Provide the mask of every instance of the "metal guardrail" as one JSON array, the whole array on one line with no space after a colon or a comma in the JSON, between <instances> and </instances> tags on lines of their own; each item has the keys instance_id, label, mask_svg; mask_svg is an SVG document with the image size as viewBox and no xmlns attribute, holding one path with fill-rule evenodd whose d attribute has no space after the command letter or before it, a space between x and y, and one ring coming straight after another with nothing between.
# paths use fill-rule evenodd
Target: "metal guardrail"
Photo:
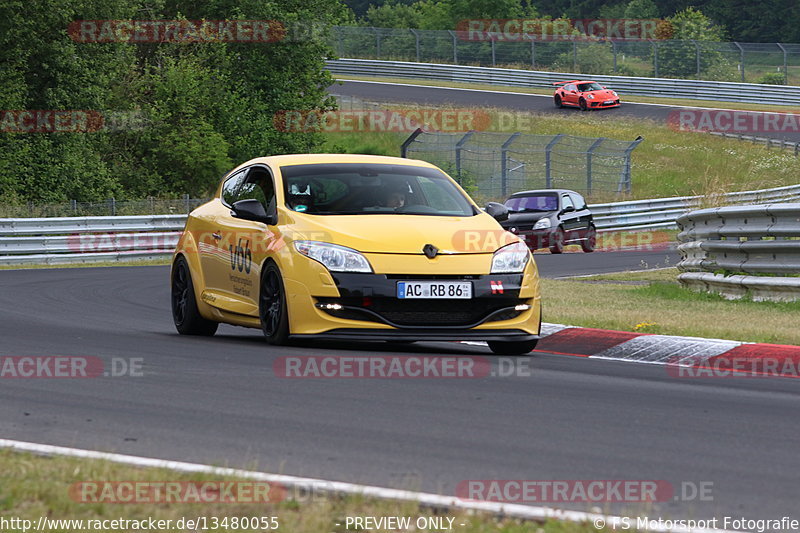
<instances>
[{"instance_id":1,"label":"metal guardrail","mask_svg":"<svg viewBox=\"0 0 800 533\"><path fill-rule=\"evenodd\" d=\"M473 83L519 87L552 89L552 83L565 80L586 78L586 74L553 72L458 65L355 59L326 60L326 69L337 75L410 78L450 82ZM765 92L770 94L771 103L790 105L800 104L800 86L767 85L746 83L675 79L593 75L593 80L621 92L624 100L624 95L653 96L694 99L703 99L747 103L763 103Z\"/></svg>"},{"instance_id":2,"label":"metal guardrail","mask_svg":"<svg viewBox=\"0 0 800 533\"><path fill-rule=\"evenodd\" d=\"M0 219L0 265L86 263L167 258L171 255L185 224L186 215L147 215L140 216L29 218ZM598 230L602 232L646 230L675 228L679 218L702 203L704 196L687 196L590 205ZM768 189L730 193L722 196L719 201L727 203L766 203L800 201L800 185Z\"/></svg>"},{"instance_id":3,"label":"metal guardrail","mask_svg":"<svg viewBox=\"0 0 800 533\"><path fill-rule=\"evenodd\" d=\"M774 204L722 207L692 211L679 217L677 221L681 229L677 239L682 243L677 247L683 257L677 266L683 272L677 277L681 284L693 289L719 293L728 298L740 298L750 294L754 300L800 300L800 203Z\"/></svg>"},{"instance_id":4,"label":"metal guardrail","mask_svg":"<svg viewBox=\"0 0 800 533\"><path fill-rule=\"evenodd\" d=\"M767 189L728 193L712 199L702 196L688 196L598 204L590 205L597 228L602 231L625 229L629 230L665 228L676 228L678 218L688 211L701 207L703 203L711 200L715 203L726 204L757 204L790 202L800 200L800 184Z\"/></svg>"},{"instance_id":5,"label":"metal guardrail","mask_svg":"<svg viewBox=\"0 0 800 533\"><path fill-rule=\"evenodd\" d=\"M0 219L0 265L45 264L55 264L158 259L169 257L173 252L186 221L186 215L146 215L142 216L24 218Z\"/></svg>"}]
</instances>

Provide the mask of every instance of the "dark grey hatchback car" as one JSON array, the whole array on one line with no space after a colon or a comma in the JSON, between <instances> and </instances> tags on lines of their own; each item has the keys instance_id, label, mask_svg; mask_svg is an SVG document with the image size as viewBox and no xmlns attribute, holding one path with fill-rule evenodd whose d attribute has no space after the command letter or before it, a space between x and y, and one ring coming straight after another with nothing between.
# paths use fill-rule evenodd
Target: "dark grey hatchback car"
<instances>
[{"instance_id":1,"label":"dark grey hatchback car","mask_svg":"<svg viewBox=\"0 0 800 533\"><path fill-rule=\"evenodd\" d=\"M509 197L504 203L509 212L509 218L501 222L503 228L523 238L530 249L549 248L550 252L555 254L562 253L566 245L579 244L584 252L593 252L596 245L596 230L591 212L582 196L574 191L562 189L545 189L518 192Z\"/></svg>"}]
</instances>

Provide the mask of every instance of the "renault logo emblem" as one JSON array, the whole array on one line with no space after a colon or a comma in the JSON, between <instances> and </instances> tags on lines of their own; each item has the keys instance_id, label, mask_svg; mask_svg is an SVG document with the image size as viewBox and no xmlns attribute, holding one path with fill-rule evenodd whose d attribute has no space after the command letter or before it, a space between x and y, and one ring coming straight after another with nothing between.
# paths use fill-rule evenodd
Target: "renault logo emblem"
<instances>
[{"instance_id":1,"label":"renault logo emblem","mask_svg":"<svg viewBox=\"0 0 800 533\"><path fill-rule=\"evenodd\" d=\"M436 257L439 251L439 249L433 245L431 244L427 244L423 247L423 251L426 256L430 259L432 259Z\"/></svg>"}]
</instances>

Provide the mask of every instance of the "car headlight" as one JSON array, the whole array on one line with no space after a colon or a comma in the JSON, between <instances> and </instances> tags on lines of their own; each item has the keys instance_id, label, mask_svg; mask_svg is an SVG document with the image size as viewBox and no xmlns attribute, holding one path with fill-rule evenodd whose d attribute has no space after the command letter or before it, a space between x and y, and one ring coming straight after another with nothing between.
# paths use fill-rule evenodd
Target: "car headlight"
<instances>
[{"instance_id":1,"label":"car headlight","mask_svg":"<svg viewBox=\"0 0 800 533\"><path fill-rule=\"evenodd\" d=\"M611 91L611 93L614 97L618 97L618 95L615 91Z\"/></svg>"},{"instance_id":2,"label":"car headlight","mask_svg":"<svg viewBox=\"0 0 800 533\"><path fill-rule=\"evenodd\" d=\"M294 244L296 250L300 253L323 264L329 271L342 272L360 272L371 273L372 269L367 259L362 254L355 250L334 244L314 241L295 241Z\"/></svg>"},{"instance_id":3,"label":"car headlight","mask_svg":"<svg viewBox=\"0 0 800 533\"><path fill-rule=\"evenodd\" d=\"M592 94L589 94L585 96L589 99L593 99L596 97Z\"/></svg>"},{"instance_id":4,"label":"car headlight","mask_svg":"<svg viewBox=\"0 0 800 533\"><path fill-rule=\"evenodd\" d=\"M516 242L503 247L496 251L493 256L491 270L490 274L513 273L518 273L523 271L527 263L530 253L528 247L522 242Z\"/></svg>"},{"instance_id":5,"label":"car headlight","mask_svg":"<svg viewBox=\"0 0 800 533\"><path fill-rule=\"evenodd\" d=\"M539 220L538 220L533 227L534 230L543 229L547 229L551 227L551 222L549 218L543 218Z\"/></svg>"}]
</instances>

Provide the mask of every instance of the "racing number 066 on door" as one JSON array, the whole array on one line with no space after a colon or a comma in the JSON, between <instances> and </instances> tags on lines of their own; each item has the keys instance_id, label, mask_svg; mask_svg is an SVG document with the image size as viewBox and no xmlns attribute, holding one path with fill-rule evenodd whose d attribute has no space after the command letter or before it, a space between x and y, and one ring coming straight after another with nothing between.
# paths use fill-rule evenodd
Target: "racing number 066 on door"
<instances>
[{"instance_id":1,"label":"racing number 066 on door","mask_svg":"<svg viewBox=\"0 0 800 533\"><path fill-rule=\"evenodd\" d=\"M262 329L268 344L281 345L296 339L344 339L354 341L437 341L482 340L497 354L525 354L534 349L540 334L541 306L538 271L530 250L519 237L503 230L499 222L509 218L507 207L492 202L482 211L455 181L433 164L415 160L367 155L300 154L258 158L239 165L224 176L213 199L190 213L173 259L171 274L172 317L179 333L191 335L213 335L221 323Z\"/></svg>"}]
</instances>

